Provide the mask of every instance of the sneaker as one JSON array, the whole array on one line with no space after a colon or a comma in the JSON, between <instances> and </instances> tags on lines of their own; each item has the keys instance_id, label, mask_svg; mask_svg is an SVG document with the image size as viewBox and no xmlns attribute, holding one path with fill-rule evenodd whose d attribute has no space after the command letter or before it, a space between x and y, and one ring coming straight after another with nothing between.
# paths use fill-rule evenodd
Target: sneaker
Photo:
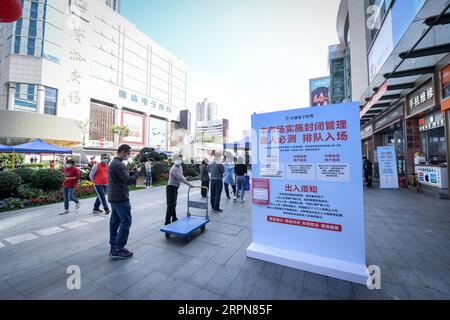
<instances>
[{"instance_id":1,"label":"sneaker","mask_svg":"<svg viewBox=\"0 0 450 320\"><path fill-rule=\"evenodd\" d=\"M58 215L65 215L69 213L69 210L65 210Z\"/></svg>"},{"instance_id":2,"label":"sneaker","mask_svg":"<svg viewBox=\"0 0 450 320\"><path fill-rule=\"evenodd\" d=\"M117 250L115 249L111 250L109 256L113 258L122 259L126 259L131 258L133 257L133 253L125 248L121 250Z\"/></svg>"},{"instance_id":3,"label":"sneaker","mask_svg":"<svg viewBox=\"0 0 450 320\"><path fill-rule=\"evenodd\" d=\"M147 186L146 189L150 189L150 186Z\"/></svg>"},{"instance_id":4,"label":"sneaker","mask_svg":"<svg viewBox=\"0 0 450 320\"><path fill-rule=\"evenodd\" d=\"M100 214L104 212L101 210L93 210L93 212L91 213L96 214Z\"/></svg>"},{"instance_id":5,"label":"sneaker","mask_svg":"<svg viewBox=\"0 0 450 320\"><path fill-rule=\"evenodd\" d=\"M109 215L111 212L112 211L109 210L105 211L105 215Z\"/></svg>"},{"instance_id":6,"label":"sneaker","mask_svg":"<svg viewBox=\"0 0 450 320\"><path fill-rule=\"evenodd\" d=\"M217 212L223 212L223 209L219 209L217 210L215 211Z\"/></svg>"},{"instance_id":7,"label":"sneaker","mask_svg":"<svg viewBox=\"0 0 450 320\"><path fill-rule=\"evenodd\" d=\"M76 202L76 207L75 207L77 211L80 207L81 203L82 202L78 202L77 204Z\"/></svg>"},{"instance_id":8,"label":"sneaker","mask_svg":"<svg viewBox=\"0 0 450 320\"><path fill-rule=\"evenodd\" d=\"M228 195L227 198L228 200L232 200L231 199Z\"/></svg>"},{"instance_id":9,"label":"sneaker","mask_svg":"<svg viewBox=\"0 0 450 320\"><path fill-rule=\"evenodd\" d=\"M235 202L237 200L237 196L234 196L233 199Z\"/></svg>"},{"instance_id":10,"label":"sneaker","mask_svg":"<svg viewBox=\"0 0 450 320\"><path fill-rule=\"evenodd\" d=\"M244 203L246 201L244 200L240 200L240 203Z\"/></svg>"}]
</instances>

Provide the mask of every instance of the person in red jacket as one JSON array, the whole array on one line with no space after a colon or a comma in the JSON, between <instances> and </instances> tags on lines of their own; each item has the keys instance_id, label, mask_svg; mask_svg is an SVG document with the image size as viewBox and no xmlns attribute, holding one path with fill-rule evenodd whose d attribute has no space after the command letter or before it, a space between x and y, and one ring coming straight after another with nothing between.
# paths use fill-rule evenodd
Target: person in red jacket
<instances>
[{"instance_id":1,"label":"person in red jacket","mask_svg":"<svg viewBox=\"0 0 450 320\"><path fill-rule=\"evenodd\" d=\"M94 188L97 194L97 198L94 205L93 213L97 214L104 212L100 210L100 204L102 204L106 215L110 214L110 210L105 196L107 191L108 183L109 156L106 154L101 155L101 162L93 166L89 175L90 179L94 184Z\"/></svg>"},{"instance_id":2,"label":"person in red jacket","mask_svg":"<svg viewBox=\"0 0 450 320\"><path fill-rule=\"evenodd\" d=\"M75 165L75 161L72 159L68 159L65 164L64 173L65 178L64 183L64 211L59 215L64 215L69 213L69 202L72 201L76 203L76 209L80 209L80 201L76 198L75 193L75 189L78 183L81 173Z\"/></svg>"}]
</instances>

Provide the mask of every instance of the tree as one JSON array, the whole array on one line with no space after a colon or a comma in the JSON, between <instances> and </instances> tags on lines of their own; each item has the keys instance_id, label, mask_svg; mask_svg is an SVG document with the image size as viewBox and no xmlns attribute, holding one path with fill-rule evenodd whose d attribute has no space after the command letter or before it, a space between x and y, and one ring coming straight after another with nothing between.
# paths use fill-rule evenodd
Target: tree
<instances>
[{"instance_id":1,"label":"tree","mask_svg":"<svg viewBox=\"0 0 450 320\"><path fill-rule=\"evenodd\" d=\"M131 133L131 129L127 126L126 126L115 125L110 128L110 132L119 136L119 140L122 138L128 137Z\"/></svg>"},{"instance_id":2,"label":"tree","mask_svg":"<svg viewBox=\"0 0 450 320\"><path fill-rule=\"evenodd\" d=\"M84 122L79 122L78 126L80 129L82 133L83 137L82 143L82 147L84 147L86 142L86 137L89 133L89 125L91 121L89 120L87 120L87 121L83 123Z\"/></svg>"}]
</instances>

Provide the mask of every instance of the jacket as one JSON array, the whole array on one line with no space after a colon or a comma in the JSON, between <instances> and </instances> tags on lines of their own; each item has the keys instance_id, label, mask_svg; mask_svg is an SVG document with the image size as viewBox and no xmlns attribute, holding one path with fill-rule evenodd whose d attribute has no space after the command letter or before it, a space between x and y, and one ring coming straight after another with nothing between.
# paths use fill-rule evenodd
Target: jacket
<instances>
[{"instance_id":1,"label":"jacket","mask_svg":"<svg viewBox=\"0 0 450 320\"><path fill-rule=\"evenodd\" d=\"M224 183L231 185L235 184L234 183L234 165L231 163L226 163L224 166Z\"/></svg>"},{"instance_id":2,"label":"jacket","mask_svg":"<svg viewBox=\"0 0 450 320\"><path fill-rule=\"evenodd\" d=\"M137 172L133 175L129 177L128 171L122 161L116 157L110 163L108 172L109 176L108 193L108 201L112 203L118 203L122 202L129 201L129 194L128 185L135 184L137 179L139 176L139 172Z\"/></svg>"},{"instance_id":3,"label":"jacket","mask_svg":"<svg viewBox=\"0 0 450 320\"><path fill-rule=\"evenodd\" d=\"M68 180L64 180L64 188L76 188L79 179L81 175L81 173L79 169L77 167L73 166L70 168L65 168L64 171L64 175L66 178L69 177L76 177L76 179Z\"/></svg>"},{"instance_id":4,"label":"jacket","mask_svg":"<svg viewBox=\"0 0 450 320\"><path fill-rule=\"evenodd\" d=\"M202 165L201 167L201 171L200 176L201 182L209 182L210 180L209 174L208 171L208 166L206 165Z\"/></svg>"},{"instance_id":5,"label":"jacket","mask_svg":"<svg viewBox=\"0 0 450 320\"><path fill-rule=\"evenodd\" d=\"M181 165L177 166L178 165L173 165L170 170L169 174L169 178L168 185L179 187L181 183L185 183L186 184L188 183L186 179L183 174L183 169Z\"/></svg>"},{"instance_id":6,"label":"jacket","mask_svg":"<svg viewBox=\"0 0 450 320\"><path fill-rule=\"evenodd\" d=\"M208 165L208 171L210 174L210 179L213 180L222 180L225 169L223 164L219 162L214 162Z\"/></svg>"},{"instance_id":7,"label":"jacket","mask_svg":"<svg viewBox=\"0 0 450 320\"><path fill-rule=\"evenodd\" d=\"M94 165L89 175L90 179L94 184L95 185L108 185L108 172L109 166L102 163L100 163Z\"/></svg>"}]
</instances>

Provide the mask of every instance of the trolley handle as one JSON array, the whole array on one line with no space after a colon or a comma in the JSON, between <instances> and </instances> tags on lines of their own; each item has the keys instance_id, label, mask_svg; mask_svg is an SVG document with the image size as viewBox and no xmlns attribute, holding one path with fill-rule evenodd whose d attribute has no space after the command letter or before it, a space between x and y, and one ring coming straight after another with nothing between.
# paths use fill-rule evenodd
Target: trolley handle
<instances>
[{"instance_id":1,"label":"trolley handle","mask_svg":"<svg viewBox=\"0 0 450 320\"><path fill-rule=\"evenodd\" d=\"M209 188L205 186L196 186L190 187L189 185L188 190L187 198L188 204L188 216L190 216L189 208L190 194L191 189L199 188L200 189L206 189L208 191L206 199L206 204L208 207L209 200L208 198ZM207 207L206 212L206 216L207 220L209 218L208 209Z\"/></svg>"}]
</instances>

